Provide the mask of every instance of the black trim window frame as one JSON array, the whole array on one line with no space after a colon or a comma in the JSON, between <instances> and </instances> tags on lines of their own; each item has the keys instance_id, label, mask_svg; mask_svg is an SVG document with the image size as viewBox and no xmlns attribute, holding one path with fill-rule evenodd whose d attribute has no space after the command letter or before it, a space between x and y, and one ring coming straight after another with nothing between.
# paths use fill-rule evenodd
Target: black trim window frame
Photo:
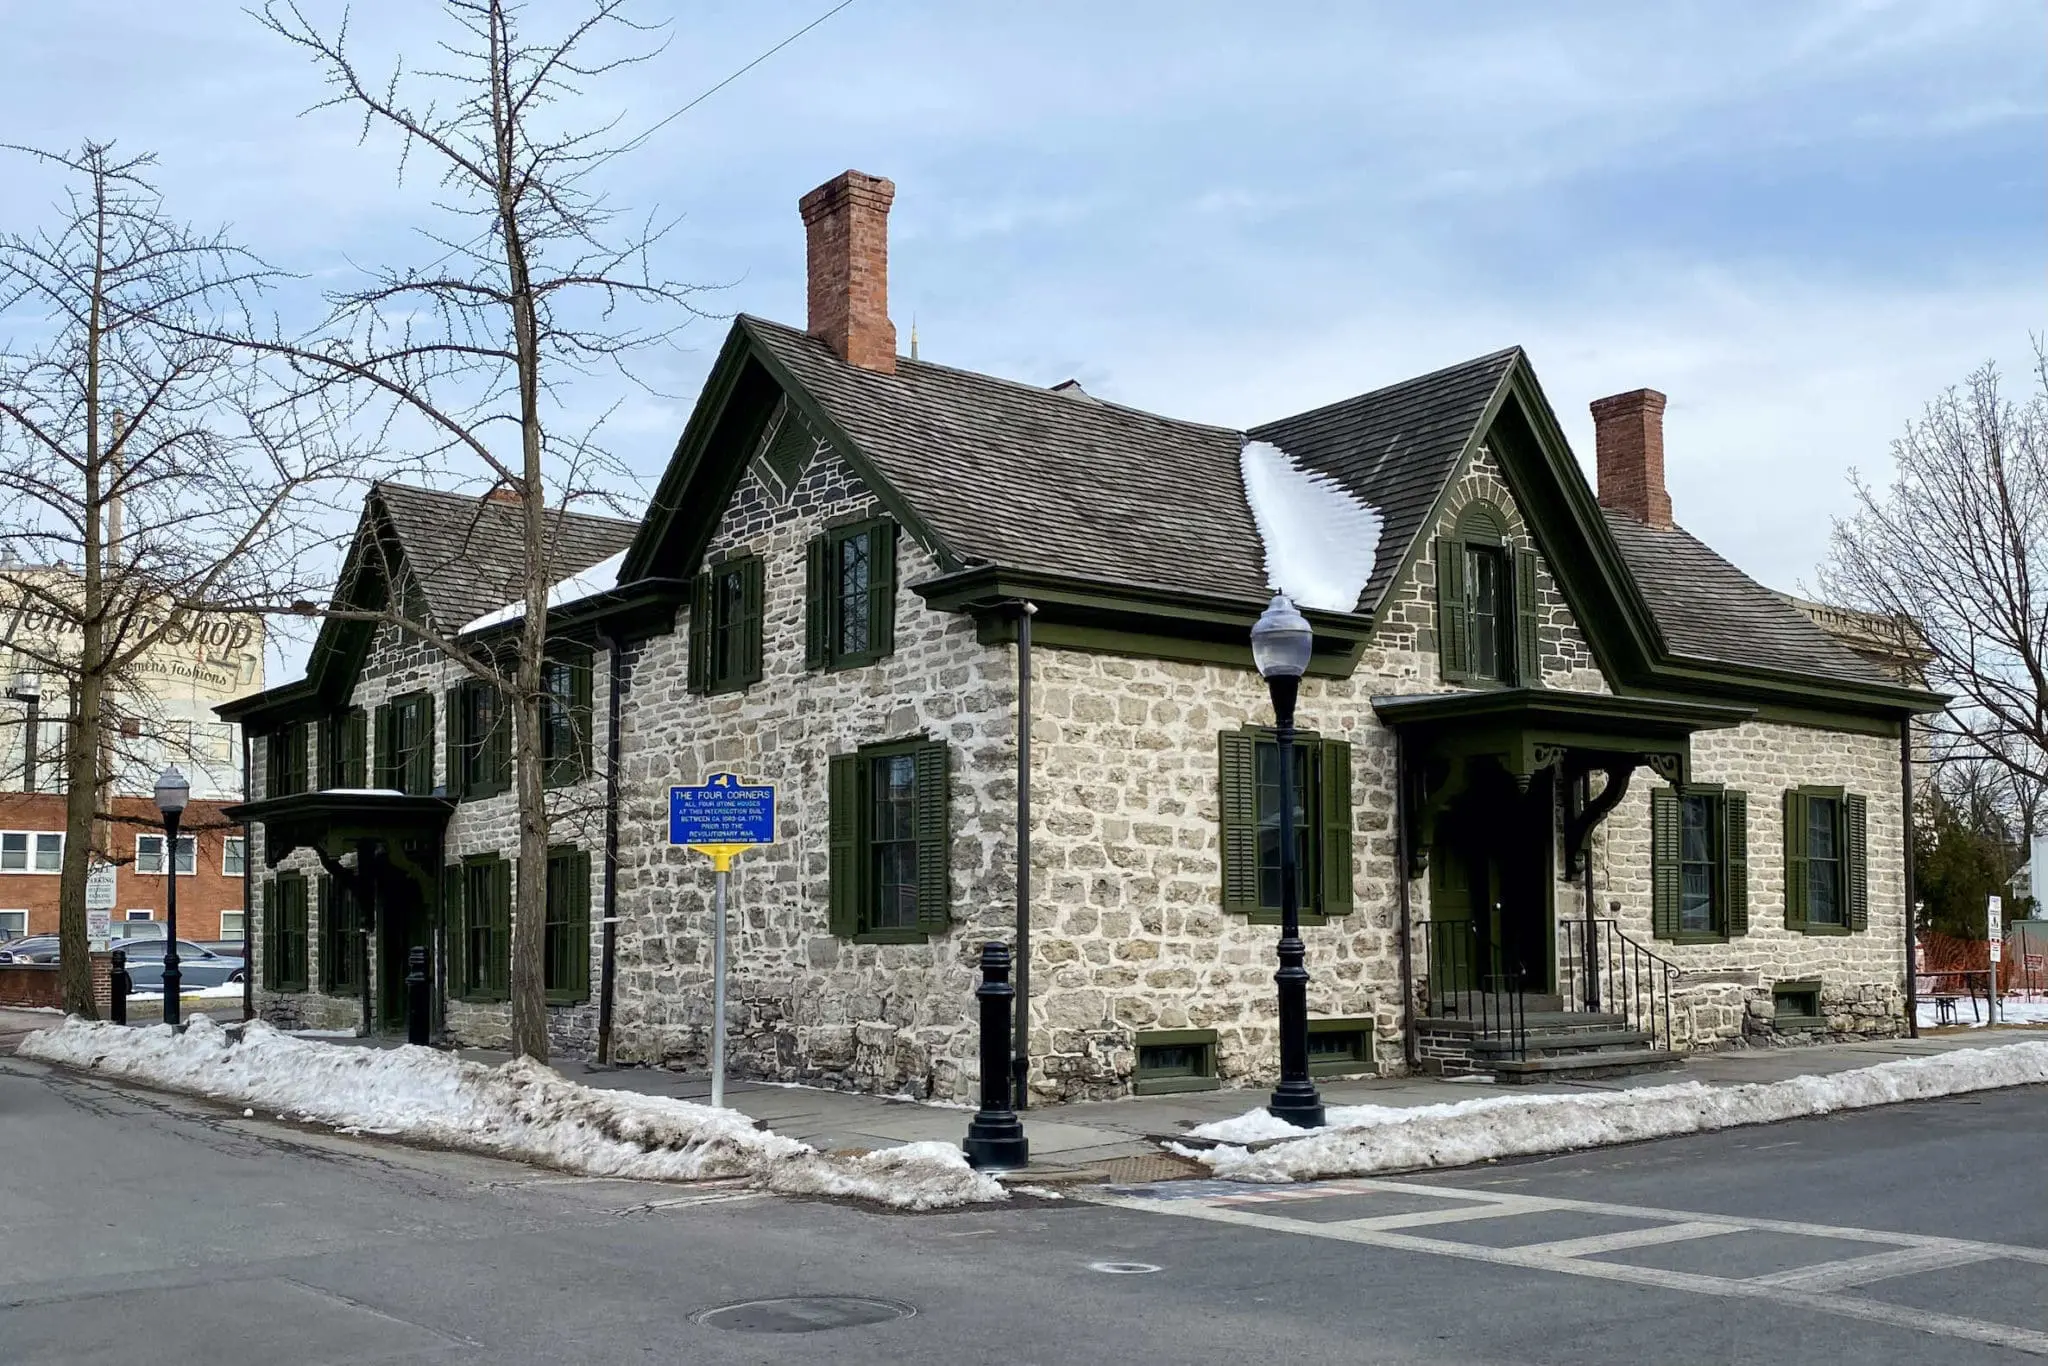
<instances>
[{"instance_id":1,"label":"black trim window frame","mask_svg":"<svg viewBox=\"0 0 2048 1366\"><path fill-rule=\"evenodd\" d=\"M1679 893L1677 937L1713 940L1727 937L1727 897L1725 883L1724 839L1720 792L1691 787L1678 793L1679 825L1678 875Z\"/></svg>"},{"instance_id":2,"label":"black trim window frame","mask_svg":"<svg viewBox=\"0 0 2048 1366\"><path fill-rule=\"evenodd\" d=\"M368 719L363 707L351 707L323 717L319 724L319 789L358 789L369 786L368 759Z\"/></svg>"},{"instance_id":3,"label":"black trim window frame","mask_svg":"<svg viewBox=\"0 0 2048 1366\"><path fill-rule=\"evenodd\" d=\"M830 845L829 894L831 933L858 943L921 943L951 928L950 755L945 741L918 738L870 745L832 759L828 766ZM884 895L894 900L895 912L882 924Z\"/></svg>"},{"instance_id":4,"label":"black trim window frame","mask_svg":"<svg viewBox=\"0 0 2048 1366\"><path fill-rule=\"evenodd\" d=\"M573 653L550 653L542 665L541 734L544 784L551 787L570 785L593 775L593 655L588 651Z\"/></svg>"},{"instance_id":5,"label":"black trim window frame","mask_svg":"<svg viewBox=\"0 0 2048 1366\"><path fill-rule=\"evenodd\" d=\"M264 918L265 979L268 989L282 993L304 993L309 987L307 879L301 872L285 871L270 879L265 889Z\"/></svg>"},{"instance_id":6,"label":"black trim window frame","mask_svg":"<svg viewBox=\"0 0 2048 1366\"><path fill-rule=\"evenodd\" d=\"M1245 727L1220 734L1219 773L1224 875L1223 909L1256 925L1280 924L1278 744L1273 728ZM1355 838L1349 743L1300 730L1295 734L1293 771L1300 799L1296 819L1298 915L1304 925L1319 925L1350 914L1354 908Z\"/></svg>"},{"instance_id":7,"label":"black trim window frame","mask_svg":"<svg viewBox=\"0 0 2048 1366\"><path fill-rule=\"evenodd\" d=\"M512 893L512 864L496 853L465 856L455 868L460 908L451 995L461 1001L471 1003L499 1003L509 999L510 924Z\"/></svg>"},{"instance_id":8,"label":"black trim window frame","mask_svg":"<svg viewBox=\"0 0 2048 1366\"><path fill-rule=\"evenodd\" d=\"M1869 909L1868 802L1864 796L1841 787L1805 786L1786 791L1783 827L1786 929L1811 935L1849 935L1867 930ZM1828 902L1823 916L1814 915L1817 903Z\"/></svg>"},{"instance_id":9,"label":"black trim window frame","mask_svg":"<svg viewBox=\"0 0 2048 1366\"><path fill-rule=\"evenodd\" d=\"M1707 781L1651 790L1652 931L1655 938L1674 943L1726 943L1750 933L1749 888L1749 794ZM1704 892L1704 918L1699 915Z\"/></svg>"},{"instance_id":10,"label":"black trim window frame","mask_svg":"<svg viewBox=\"0 0 2048 1366\"><path fill-rule=\"evenodd\" d=\"M376 764L376 787L393 789L409 795L432 795L434 788L435 743L432 694L423 690L394 696L379 707L380 720Z\"/></svg>"},{"instance_id":11,"label":"black trim window frame","mask_svg":"<svg viewBox=\"0 0 2048 1366\"><path fill-rule=\"evenodd\" d=\"M1542 676L1537 551L1512 537L1505 514L1483 498L1466 505L1452 528L1433 542L1439 667L1442 679L1482 687L1541 686Z\"/></svg>"},{"instance_id":12,"label":"black trim window frame","mask_svg":"<svg viewBox=\"0 0 2048 1366\"><path fill-rule=\"evenodd\" d=\"M511 788L511 717L503 702L503 695L493 684L473 679L456 686L449 701L453 709L453 747L449 757L451 791L464 799L482 799L502 794Z\"/></svg>"},{"instance_id":13,"label":"black trim window frame","mask_svg":"<svg viewBox=\"0 0 2048 1366\"><path fill-rule=\"evenodd\" d=\"M266 778L265 786L268 797L277 797L301 794L309 789L309 724L301 722L292 722L266 736L265 748Z\"/></svg>"},{"instance_id":14,"label":"black trim window frame","mask_svg":"<svg viewBox=\"0 0 2048 1366\"><path fill-rule=\"evenodd\" d=\"M764 561L756 554L744 554L728 558L700 572L693 583L689 648L691 689L703 695L742 691L763 677Z\"/></svg>"},{"instance_id":15,"label":"black trim window frame","mask_svg":"<svg viewBox=\"0 0 2048 1366\"><path fill-rule=\"evenodd\" d=\"M829 671L872 665L894 652L897 527L890 519L878 517L829 529L811 542L807 550L806 668Z\"/></svg>"}]
</instances>

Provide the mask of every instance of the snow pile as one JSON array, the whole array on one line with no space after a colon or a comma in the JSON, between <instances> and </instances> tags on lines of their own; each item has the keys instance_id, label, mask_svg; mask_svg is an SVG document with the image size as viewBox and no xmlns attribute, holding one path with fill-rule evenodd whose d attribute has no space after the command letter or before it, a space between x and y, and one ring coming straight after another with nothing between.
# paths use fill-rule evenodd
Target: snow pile
<instances>
[{"instance_id":1,"label":"snow pile","mask_svg":"<svg viewBox=\"0 0 2048 1366\"><path fill-rule=\"evenodd\" d=\"M1562 1095L1492 1096L1426 1107L1340 1106L1327 1111L1328 1126L1304 1133L1259 1111L1191 1131L1194 1137L1218 1139L1226 1145L1205 1151L1168 1144L1171 1150L1206 1164L1218 1176L1249 1181L1287 1181L1468 1165L1498 1158L1557 1152L1703 1132L1952 1094L2048 1081L2048 1043L2028 1043L1900 1060L1829 1075L1807 1075L1776 1082L1713 1088L1697 1082L1620 1091ZM1294 1135L1302 1135L1254 1152L1240 1145Z\"/></svg>"},{"instance_id":2,"label":"snow pile","mask_svg":"<svg viewBox=\"0 0 2048 1366\"><path fill-rule=\"evenodd\" d=\"M549 611L617 588L627 551L622 551L551 585L548 591L546 604ZM506 604L465 624L459 634L466 634L524 618L526 604L523 598Z\"/></svg>"},{"instance_id":3,"label":"snow pile","mask_svg":"<svg viewBox=\"0 0 2048 1366\"><path fill-rule=\"evenodd\" d=\"M181 1035L166 1026L127 1028L73 1018L29 1036L18 1048L20 1056L85 1068L360 1131L401 1136L596 1176L672 1181L743 1177L776 1191L851 1196L906 1209L931 1209L1006 1198L999 1184L968 1166L960 1150L941 1143L914 1144L851 1158L829 1157L796 1140L758 1129L744 1114L669 1098L581 1086L526 1058L495 1067L412 1046L386 1050L338 1046L290 1036L256 1020L231 1032L200 1016Z\"/></svg>"},{"instance_id":4,"label":"snow pile","mask_svg":"<svg viewBox=\"0 0 2048 1366\"><path fill-rule=\"evenodd\" d=\"M1355 611L1374 566L1382 524L1381 515L1329 476L1304 469L1294 459L1272 443L1254 441L1244 445L1240 459L1245 495L1263 544L1267 582L1276 591L1287 593L1298 606L1345 612Z\"/></svg>"},{"instance_id":5,"label":"snow pile","mask_svg":"<svg viewBox=\"0 0 2048 1366\"><path fill-rule=\"evenodd\" d=\"M1933 1001L1924 999L1917 1003L1917 1021L1923 1028L1941 1026L1985 1027L1989 1024L1985 1002L1980 994L1974 1001L1966 996L1958 996L1953 1019L1946 1022L1939 1021L1939 1009ZM2048 1000L2014 998L2000 1001L1998 1011L2000 1025L2048 1024Z\"/></svg>"}]
</instances>

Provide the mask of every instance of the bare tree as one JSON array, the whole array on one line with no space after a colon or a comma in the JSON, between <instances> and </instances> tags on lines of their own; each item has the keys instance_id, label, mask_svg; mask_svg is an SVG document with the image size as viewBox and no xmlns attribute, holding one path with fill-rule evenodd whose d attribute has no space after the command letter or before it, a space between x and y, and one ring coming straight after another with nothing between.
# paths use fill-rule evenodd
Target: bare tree
<instances>
[{"instance_id":1,"label":"bare tree","mask_svg":"<svg viewBox=\"0 0 2048 1366\"><path fill-rule=\"evenodd\" d=\"M0 236L0 530L9 558L0 575L17 665L61 686L66 829L60 888L61 975L65 1009L93 1014L84 900L89 860L112 857L101 831L114 776L145 738L159 756L192 758L187 738L169 743L146 674L161 651L202 634L249 626L253 609L303 580L302 567L321 539L318 493L354 460L322 437L320 402L308 409L275 389L230 334L248 299L273 272L221 233L201 234L171 218L149 180L150 156L120 157L109 144L88 143L62 155L18 150L66 177L67 192L46 229Z\"/></svg>"},{"instance_id":2,"label":"bare tree","mask_svg":"<svg viewBox=\"0 0 2048 1366\"><path fill-rule=\"evenodd\" d=\"M615 137L617 118L595 112L585 86L648 58L658 49L621 0L587 0L567 27L541 41L526 36L522 6L503 0L446 0L453 29L434 66L370 77L351 48L346 22L323 31L290 0L269 0L259 17L270 30L310 56L332 91L316 109L342 108L361 117L363 138L396 137L401 177L424 161L437 185L438 224L421 232L431 259L419 266L378 268L361 287L329 295L331 315L316 339L278 337L270 347L312 375L326 374L383 408L382 430L412 440L461 479L518 501L522 531L519 629L509 646L487 652L461 640L463 623L431 623L397 599L369 617L403 627L497 690L513 720L513 778L522 866L544 868L550 827L541 738L549 588L565 576L554 561L558 518L580 503L610 502L606 489L629 486L631 476L601 443L604 414L578 420L570 406L575 380L601 370L629 378L629 357L668 338L689 315L693 287L659 277L650 264L664 228L621 222L598 188L601 168L643 139ZM543 977L545 881L519 878L513 914L510 977L513 1045L525 1056L548 1057Z\"/></svg>"},{"instance_id":3,"label":"bare tree","mask_svg":"<svg viewBox=\"0 0 2048 1366\"><path fill-rule=\"evenodd\" d=\"M1893 444L1894 476L1881 488L1852 472L1855 512L1835 524L1820 584L1831 599L1909 624L1930 656L1928 683L1957 699L1947 712L1929 720L1936 755L1948 761L1982 758L2008 772L2029 833L2048 771L2048 353L2037 348L2033 391L2023 403L2004 395L1997 370L1988 364L1971 375L1964 389L1945 392Z\"/></svg>"}]
</instances>

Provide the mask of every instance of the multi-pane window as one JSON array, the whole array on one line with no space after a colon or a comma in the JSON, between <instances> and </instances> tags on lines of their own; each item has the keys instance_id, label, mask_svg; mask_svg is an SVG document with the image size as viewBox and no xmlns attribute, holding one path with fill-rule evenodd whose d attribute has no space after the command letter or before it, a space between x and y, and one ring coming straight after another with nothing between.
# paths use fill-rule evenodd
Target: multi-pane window
<instances>
[{"instance_id":1,"label":"multi-pane window","mask_svg":"<svg viewBox=\"0 0 2048 1366\"><path fill-rule=\"evenodd\" d=\"M453 928L453 989L459 998L474 1001L501 1001L508 997L512 887L512 864L496 855L470 857L448 870L450 923Z\"/></svg>"},{"instance_id":2,"label":"multi-pane window","mask_svg":"<svg viewBox=\"0 0 2048 1366\"><path fill-rule=\"evenodd\" d=\"M1867 801L1862 795L1835 788L1802 788L1786 792L1784 816L1785 908L1787 928L1810 933L1845 933L1865 930L1868 918Z\"/></svg>"},{"instance_id":3,"label":"multi-pane window","mask_svg":"<svg viewBox=\"0 0 2048 1366\"><path fill-rule=\"evenodd\" d=\"M360 707L326 717L321 724L320 765L319 786L324 789L360 789L368 786L370 781L368 761L368 718Z\"/></svg>"},{"instance_id":4,"label":"multi-pane window","mask_svg":"<svg viewBox=\"0 0 2048 1366\"><path fill-rule=\"evenodd\" d=\"M567 846L550 851L547 875L544 945L544 990L549 1003L570 1004L587 999L589 992L590 962L590 901L591 861L588 853Z\"/></svg>"},{"instance_id":5,"label":"multi-pane window","mask_svg":"<svg viewBox=\"0 0 2048 1366\"><path fill-rule=\"evenodd\" d=\"M294 722L267 736L265 752L267 796L280 797L306 792L309 784L308 749L308 725Z\"/></svg>"},{"instance_id":6,"label":"multi-pane window","mask_svg":"<svg viewBox=\"0 0 2048 1366\"><path fill-rule=\"evenodd\" d=\"M1677 940L1717 940L1745 935L1748 930L1748 871L1747 795L1707 783L1678 788L1663 788L1652 791L1652 930L1658 938Z\"/></svg>"},{"instance_id":7,"label":"multi-pane window","mask_svg":"<svg viewBox=\"0 0 2048 1366\"><path fill-rule=\"evenodd\" d=\"M245 852L246 846L244 836L229 836L224 838L223 849L223 875L230 877L240 877L245 875L246 856Z\"/></svg>"},{"instance_id":8,"label":"multi-pane window","mask_svg":"<svg viewBox=\"0 0 2048 1366\"><path fill-rule=\"evenodd\" d=\"M60 873L62 866L64 836L61 832L0 832L0 872Z\"/></svg>"},{"instance_id":9,"label":"multi-pane window","mask_svg":"<svg viewBox=\"0 0 2048 1366\"><path fill-rule=\"evenodd\" d=\"M580 782L592 772L592 659L588 654L547 658L542 667L541 739L545 781L549 786Z\"/></svg>"},{"instance_id":10,"label":"multi-pane window","mask_svg":"<svg viewBox=\"0 0 2048 1366\"><path fill-rule=\"evenodd\" d=\"M1541 680L1536 552L1513 546L1504 514L1485 502L1470 503L1455 523L1454 533L1435 540L1438 666L1445 680L1537 686Z\"/></svg>"},{"instance_id":11,"label":"multi-pane window","mask_svg":"<svg viewBox=\"0 0 2048 1366\"><path fill-rule=\"evenodd\" d=\"M0 943L27 936L27 910L0 910Z\"/></svg>"},{"instance_id":12,"label":"multi-pane window","mask_svg":"<svg viewBox=\"0 0 2048 1366\"><path fill-rule=\"evenodd\" d=\"M947 747L942 741L915 740L867 747L829 760L830 891L830 928L842 936L898 941L920 939L950 926L950 899Z\"/></svg>"},{"instance_id":13,"label":"multi-pane window","mask_svg":"<svg viewBox=\"0 0 2048 1366\"><path fill-rule=\"evenodd\" d=\"M874 662L893 651L896 527L888 520L874 520L832 530L810 542L807 563L806 666L815 669L845 668Z\"/></svg>"},{"instance_id":14,"label":"multi-pane window","mask_svg":"<svg viewBox=\"0 0 2048 1366\"><path fill-rule=\"evenodd\" d=\"M1280 833L1281 795L1277 741L1272 731L1244 729L1219 734L1219 804L1224 910L1264 921L1278 918L1281 908L1282 870ZM1299 733L1294 741L1292 795L1297 908L1305 918L1348 914L1353 907L1353 858L1350 744Z\"/></svg>"},{"instance_id":15,"label":"multi-pane window","mask_svg":"<svg viewBox=\"0 0 2048 1366\"><path fill-rule=\"evenodd\" d=\"M219 937L223 939L236 939L245 936L246 913L240 909L227 909L220 912L220 926Z\"/></svg>"},{"instance_id":16,"label":"multi-pane window","mask_svg":"<svg viewBox=\"0 0 2048 1366\"><path fill-rule=\"evenodd\" d=\"M164 873L164 835L137 835L134 869L137 873L160 874ZM196 837L189 835L180 835L177 842L176 871L179 876L192 875L196 869Z\"/></svg>"},{"instance_id":17,"label":"multi-pane window","mask_svg":"<svg viewBox=\"0 0 2048 1366\"><path fill-rule=\"evenodd\" d=\"M451 690L447 701L450 729L450 772L452 792L458 797L479 798L497 795L509 789L511 782L511 717L505 713L500 692L488 683L472 680Z\"/></svg>"},{"instance_id":18,"label":"multi-pane window","mask_svg":"<svg viewBox=\"0 0 2048 1366\"><path fill-rule=\"evenodd\" d=\"M429 693L415 693L384 703L376 712L376 786L414 795L430 795L434 789L433 699Z\"/></svg>"},{"instance_id":19,"label":"multi-pane window","mask_svg":"<svg viewBox=\"0 0 2048 1366\"><path fill-rule=\"evenodd\" d=\"M690 632L690 683L693 690L706 693L741 690L762 676L762 614L763 568L759 556L746 556L722 562L699 574L693 586Z\"/></svg>"},{"instance_id":20,"label":"multi-pane window","mask_svg":"<svg viewBox=\"0 0 2048 1366\"><path fill-rule=\"evenodd\" d=\"M308 984L308 930L307 883L303 874L283 873L266 883L264 903L264 974L267 988L278 991L305 991Z\"/></svg>"},{"instance_id":21,"label":"multi-pane window","mask_svg":"<svg viewBox=\"0 0 2048 1366\"><path fill-rule=\"evenodd\" d=\"M318 900L321 991L331 995L350 995L363 988L365 967L365 946L360 901L346 883L323 873L318 882Z\"/></svg>"},{"instance_id":22,"label":"multi-pane window","mask_svg":"<svg viewBox=\"0 0 2048 1366\"><path fill-rule=\"evenodd\" d=\"M1497 547L1468 545L1464 549L1466 610L1470 634L1469 678L1498 681L1513 677L1504 648L1510 636L1510 624L1503 619L1502 551Z\"/></svg>"}]
</instances>

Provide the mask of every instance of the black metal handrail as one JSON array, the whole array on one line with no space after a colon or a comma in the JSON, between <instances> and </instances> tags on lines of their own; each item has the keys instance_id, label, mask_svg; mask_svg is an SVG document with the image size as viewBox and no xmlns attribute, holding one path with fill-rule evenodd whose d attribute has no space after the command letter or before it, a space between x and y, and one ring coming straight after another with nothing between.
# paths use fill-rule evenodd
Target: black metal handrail
<instances>
[{"instance_id":1,"label":"black metal handrail","mask_svg":"<svg viewBox=\"0 0 2048 1366\"><path fill-rule=\"evenodd\" d=\"M1612 919L1559 920L1559 982L1564 1010L1622 1015L1628 1028L1649 1033L1652 1047L1667 1050L1672 1047L1672 985L1679 972L1678 966L1627 936Z\"/></svg>"},{"instance_id":2,"label":"black metal handrail","mask_svg":"<svg viewBox=\"0 0 2048 1366\"><path fill-rule=\"evenodd\" d=\"M1507 964L1497 942L1482 941L1478 922L1470 918L1445 918L1422 922L1427 944L1426 985L1428 1012L1436 1017L1469 1020L1475 1024L1477 1037L1504 1046L1499 1050L1518 1060L1526 1055L1528 1032L1524 964Z\"/></svg>"}]
</instances>

